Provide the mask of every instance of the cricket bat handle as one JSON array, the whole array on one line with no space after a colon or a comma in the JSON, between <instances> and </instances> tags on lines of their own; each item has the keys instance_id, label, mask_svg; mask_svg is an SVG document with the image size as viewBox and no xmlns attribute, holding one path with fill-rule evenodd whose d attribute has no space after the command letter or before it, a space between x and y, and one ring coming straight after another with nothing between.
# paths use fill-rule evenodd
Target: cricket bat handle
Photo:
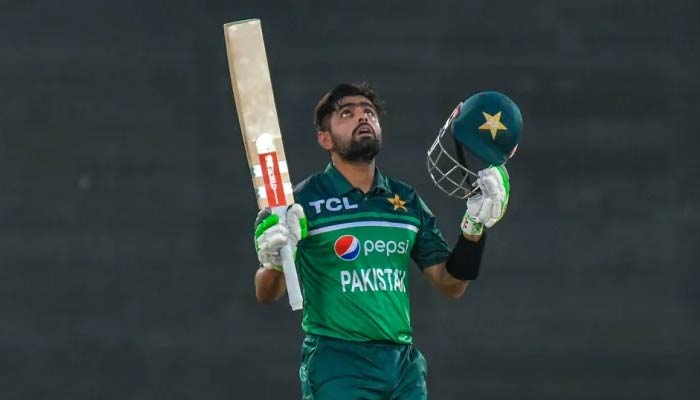
<instances>
[{"instance_id":1,"label":"cricket bat handle","mask_svg":"<svg viewBox=\"0 0 700 400\"><path fill-rule=\"evenodd\" d=\"M303 308L303 299L294 260L293 248L288 244L287 244L280 249L280 253L285 281L290 305L293 310L299 310ZM280 222L286 222L286 214L287 206L273 207L273 212L280 217Z\"/></svg>"},{"instance_id":2,"label":"cricket bat handle","mask_svg":"<svg viewBox=\"0 0 700 400\"><path fill-rule=\"evenodd\" d=\"M293 253L291 246L287 243L280 251L288 296L290 305L293 310L300 310L303 306L303 300L297 274Z\"/></svg>"}]
</instances>

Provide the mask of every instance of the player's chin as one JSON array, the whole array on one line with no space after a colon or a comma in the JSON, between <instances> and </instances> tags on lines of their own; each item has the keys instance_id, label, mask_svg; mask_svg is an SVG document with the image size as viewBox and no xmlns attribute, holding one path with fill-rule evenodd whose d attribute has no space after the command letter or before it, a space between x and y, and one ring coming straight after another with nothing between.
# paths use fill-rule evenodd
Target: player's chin
<instances>
[{"instance_id":1,"label":"player's chin","mask_svg":"<svg viewBox=\"0 0 700 400\"><path fill-rule=\"evenodd\" d=\"M369 163L373 161L379 152L375 151L369 151L363 153L355 154L351 156L345 158L347 161L352 162Z\"/></svg>"},{"instance_id":2,"label":"player's chin","mask_svg":"<svg viewBox=\"0 0 700 400\"><path fill-rule=\"evenodd\" d=\"M359 148L357 152L358 159L369 162L373 160L377 156L381 150L381 142L377 140L373 140L365 143L360 150Z\"/></svg>"},{"instance_id":3,"label":"player's chin","mask_svg":"<svg viewBox=\"0 0 700 400\"><path fill-rule=\"evenodd\" d=\"M371 162L381 150L381 141L371 138L368 140L356 141L355 143L340 153L341 157L350 162Z\"/></svg>"}]
</instances>

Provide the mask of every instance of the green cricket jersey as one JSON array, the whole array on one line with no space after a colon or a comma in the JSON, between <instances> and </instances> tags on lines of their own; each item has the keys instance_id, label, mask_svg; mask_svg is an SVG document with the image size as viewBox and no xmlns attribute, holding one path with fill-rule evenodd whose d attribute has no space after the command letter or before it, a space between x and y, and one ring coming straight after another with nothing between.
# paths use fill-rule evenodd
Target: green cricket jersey
<instances>
[{"instance_id":1,"label":"green cricket jersey","mask_svg":"<svg viewBox=\"0 0 700 400\"><path fill-rule=\"evenodd\" d=\"M421 269L443 262L448 258L450 250L436 225L435 218L413 188L401 182L384 176L376 169L372 189L366 194L351 185L331 163L324 171L311 176L299 184L294 191L295 201L303 206L308 222L308 236L298 243L296 260L304 296L304 312L302 326L307 333L355 341L387 341L405 344L412 343L409 298L408 270L411 258Z\"/></svg>"}]
</instances>

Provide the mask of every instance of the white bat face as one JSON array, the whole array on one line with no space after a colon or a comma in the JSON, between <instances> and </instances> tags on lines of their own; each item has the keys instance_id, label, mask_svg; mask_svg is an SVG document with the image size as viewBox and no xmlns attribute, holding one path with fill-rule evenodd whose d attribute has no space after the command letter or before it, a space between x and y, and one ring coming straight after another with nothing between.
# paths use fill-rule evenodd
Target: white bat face
<instances>
[{"instance_id":1,"label":"white bat face","mask_svg":"<svg viewBox=\"0 0 700 400\"><path fill-rule=\"evenodd\" d=\"M260 21L256 20L248 20L224 25L229 68L237 112L259 208L291 204L293 200L291 180L289 176L281 134L277 116Z\"/></svg>"}]
</instances>

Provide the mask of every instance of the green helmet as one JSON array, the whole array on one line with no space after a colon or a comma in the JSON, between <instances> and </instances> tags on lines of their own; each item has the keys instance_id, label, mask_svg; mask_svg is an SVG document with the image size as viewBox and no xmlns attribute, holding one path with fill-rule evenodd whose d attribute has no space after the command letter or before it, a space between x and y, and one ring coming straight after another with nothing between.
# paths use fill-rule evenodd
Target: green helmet
<instances>
[{"instance_id":1,"label":"green helmet","mask_svg":"<svg viewBox=\"0 0 700 400\"><path fill-rule=\"evenodd\" d=\"M461 144L486 163L490 165L501 165L514 155L521 137L522 129L522 117L518 106L509 98L503 94L495 91L488 91L475 94L463 102L451 125L454 138Z\"/></svg>"},{"instance_id":2,"label":"green helmet","mask_svg":"<svg viewBox=\"0 0 700 400\"><path fill-rule=\"evenodd\" d=\"M522 127L522 117L518 106L504 94L493 91L479 92L470 97L456 107L441 129L436 139L427 152L427 165L430 176L437 187L449 195L462 199L472 196L478 188L474 186L473 178L477 177L477 170L489 166L502 165L514 155L521 137ZM467 164L464 149L474 156Z\"/></svg>"}]
</instances>

